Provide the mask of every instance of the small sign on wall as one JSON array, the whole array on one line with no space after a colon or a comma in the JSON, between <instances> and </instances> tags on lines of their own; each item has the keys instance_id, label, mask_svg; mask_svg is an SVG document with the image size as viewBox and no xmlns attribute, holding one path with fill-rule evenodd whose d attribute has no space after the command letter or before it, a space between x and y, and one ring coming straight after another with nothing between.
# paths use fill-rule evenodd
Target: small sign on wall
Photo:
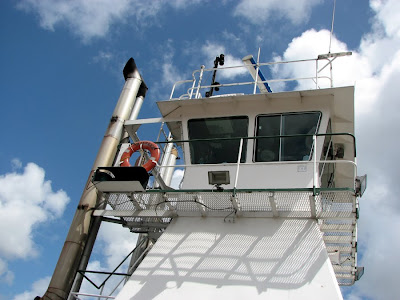
<instances>
[{"instance_id":1,"label":"small sign on wall","mask_svg":"<svg viewBox=\"0 0 400 300\"><path fill-rule=\"evenodd\" d=\"M297 168L297 172L307 172L307 165L305 164L300 164L302 165L298 165Z\"/></svg>"}]
</instances>

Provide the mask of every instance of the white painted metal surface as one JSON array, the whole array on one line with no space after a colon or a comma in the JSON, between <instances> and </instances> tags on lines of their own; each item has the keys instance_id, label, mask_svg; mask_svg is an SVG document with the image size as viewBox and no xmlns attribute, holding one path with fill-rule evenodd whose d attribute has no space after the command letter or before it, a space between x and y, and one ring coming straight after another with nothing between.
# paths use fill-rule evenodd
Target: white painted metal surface
<instances>
[{"instance_id":1,"label":"white painted metal surface","mask_svg":"<svg viewBox=\"0 0 400 300\"><path fill-rule=\"evenodd\" d=\"M117 300L140 299L282 299L328 299L342 299L335 275L324 244L321 233L315 220L272 218L264 219L238 218L234 221L230 218L192 218L178 217L172 222L116 298Z\"/></svg>"}]
</instances>

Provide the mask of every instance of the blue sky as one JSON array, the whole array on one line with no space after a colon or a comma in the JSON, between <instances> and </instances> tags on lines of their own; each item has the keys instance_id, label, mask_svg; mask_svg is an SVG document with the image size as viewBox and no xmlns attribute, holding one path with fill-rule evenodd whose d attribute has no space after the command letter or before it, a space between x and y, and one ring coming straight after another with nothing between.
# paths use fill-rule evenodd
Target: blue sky
<instances>
[{"instance_id":1,"label":"blue sky","mask_svg":"<svg viewBox=\"0 0 400 300\"><path fill-rule=\"evenodd\" d=\"M2 140L0 150L0 239L0 299L32 299L43 292L53 271L82 191L110 117L123 85L122 67L130 57L134 58L149 89L140 117L157 117L155 101L168 99L174 81L190 78L192 71L204 64L210 68L216 55L225 52L227 64L234 64L248 54L256 55L261 46L261 61L313 58L328 51L333 4L333 0L265 0L183 1L93 0L89 1L18 0L0 2L0 100L2 105L0 123ZM361 215L359 233L360 264L366 267L365 276L352 288L344 290L346 299L395 299L400 291L396 278L400 278L399 259L400 243L396 229L400 224L399 187L395 180L398 175L396 157L399 144L396 140L399 103L397 96L397 87L400 77L400 40L399 1L393 0L337 0L332 51L353 51L353 55L334 65L335 86L356 85L356 110L359 174L369 173L368 191L361 200ZM109 242L116 229L106 226L98 240L105 246L94 254L92 264L100 269L116 265L119 256L129 251L136 240L129 233L121 232L119 248L114 250ZM288 68L276 69L270 75L293 77L305 70ZM276 88L283 90L294 86L288 85ZM226 80L242 74L229 74ZM300 84L295 88L310 88Z\"/></svg>"}]
</instances>

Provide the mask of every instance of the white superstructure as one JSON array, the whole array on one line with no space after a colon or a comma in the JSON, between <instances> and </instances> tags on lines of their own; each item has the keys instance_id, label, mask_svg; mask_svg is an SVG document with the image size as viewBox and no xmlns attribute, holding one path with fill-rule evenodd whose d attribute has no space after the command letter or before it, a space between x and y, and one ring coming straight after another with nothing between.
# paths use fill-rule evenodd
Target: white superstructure
<instances>
[{"instance_id":1,"label":"white superstructure","mask_svg":"<svg viewBox=\"0 0 400 300\"><path fill-rule=\"evenodd\" d=\"M124 127L133 143L147 139L139 131L152 124L159 122L162 126L156 142L165 154L152 171L152 181L136 166L118 176L118 163L123 152L130 147L128 143L121 145L116 161L117 168L100 168L94 178L94 185L112 209L94 209L93 216L111 218L141 235L130 266L126 283L118 295L102 298L134 299L342 299L338 285L350 285L362 275L363 268L357 267L357 238L358 198L364 189L365 177L357 177L354 129L354 87L345 87L274 93L270 93L264 88L261 93L247 94L222 94L230 87L241 87L240 83L206 85L202 83L203 73L207 71L202 67L193 79L182 83L190 85L187 94L174 99L174 87L170 100L157 103L162 117L124 121ZM178 190L170 187L173 169L183 176ZM330 54L316 59L316 76L312 78L318 88L318 61L326 60L330 62L339 55ZM203 98L204 90L218 86L221 94ZM154 155L140 149L141 156L138 160ZM260 75L250 86L260 86ZM270 64L254 64L257 75L260 67ZM71 298L76 297L80 293L72 293ZM175 164L178 155L181 159Z\"/></svg>"}]
</instances>

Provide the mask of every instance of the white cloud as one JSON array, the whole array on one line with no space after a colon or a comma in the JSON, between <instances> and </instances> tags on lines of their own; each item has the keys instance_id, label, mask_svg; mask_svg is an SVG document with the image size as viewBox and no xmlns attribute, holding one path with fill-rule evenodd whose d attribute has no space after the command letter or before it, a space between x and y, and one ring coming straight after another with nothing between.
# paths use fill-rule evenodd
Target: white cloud
<instances>
[{"instance_id":1,"label":"white cloud","mask_svg":"<svg viewBox=\"0 0 400 300\"><path fill-rule=\"evenodd\" d=\"M120 23L124 23L133 19L139 21L145 18L155 15L160 9L160 1L144 2L136 0L118 0L114 1L104 0L81 0L69 1L47 0L21 0L18 5L19 8L28 12L36 13L39 17L41 27L50 31L54 31L57 26L61 25L66 26L71 29L73 33L80 37L86 42L93 38L100 38L106 36L113 25Z\"/></svg>"},{"instance_id":2,"label":"white cloud","mask_svg":"<svg viewBox=\"0 0 400 300\"><path fill-rule=\"evenodd\" d=\"M303 23L308 21L312 8L323 1L321 0L241 0L234 10L234 14L237 16L243 16L249 21L256 24L267 21L271 18L280 19L287 19L296 25L297 24Z\"/></svg>"},{"instance_id":3,"label":"white cloud","mask_svg":"<svg viewBox=\"0 0 400 300\"><path fill-rule=\"evenodd\" d=\"M14 273L9 270L8 271L8 267L7 262L0 258L0 282L4 282L9 285L11 285L14 279Z\"/></svg>"},{"instance_id":4,"label":"white cloud","mask_svg":"<svg viewBox=\"0 0 400 300\"><path fill-rule=\"evenodd\" d=\"M136 244L137 235L130 232L128 228L124 228L120 225L113 224L111 223L103 222L102 227L100 231L99 236L100 241L104 244L104 253L106 256L106 262L108 266L112 267L116 267L121 261L129 252L135 248Z\"/></svg>"},{"instance_id":5,"label":"white cloud","mask_svg":"<svg viewBox=\"0 0 400 300\"><path fill-rule=\"evenodd\" d=\"M213 68L214 66L213 61L214 63L215 58L221 54L224 54L224 63L223 67L243 66L243 63L241 59L235 57L226 51L225 47L217 43L214 43L207 41L205 45L202 46L201 50L205 57L205 61L209 62L210 65L205 66L208 68ZM243 68L223 69L219 70L218 77L224 79L233 79L238 76L249 73L244 66Z\"/></svg>"},{"instance_id":6,"label":"white cloud","mask_svg":"<svg viewBox=\"0 0 400 300\"><path fill-rule=\"evenodd\" d=\"M161 63L161 86L163 90L173 89L172 88L175 83L179 81L189 79L184 77L182 74L173 63L175 53L175 49L173 45L173 40L169 38L162 47L162 62L157 63L157 69ZM173 97L178 97L185 92L183 89L183 87L189 88L189 85L182 84L177 84ZM165 98L171 95L161 95L161 90L158 90L155 92L160 94L160 98Z\"/></svg>"},{"instance_id":7,"label":"white cloud","mask_svg":"<svg viewBox=\"0 0 400 300\"><path fill-rule=\"evenodd\" d=\"M33 13L39 15L40 26L46 30L55 31L57 26L65 26L85 42L87 42L94 38L102 38L107 36L111 28L119 24L134 24L135 27L151 24L148 20L156 21L154 17L167 5L175 9L185 9L190 6L198 5L202 0L193 0L189 1L185 0L161 1L162 0L151 1L129 0L77 0L71 1L49 0L20 0L17 6L18 8L27 12Z\"/></svg>"},{"instance_id":8,"label":"white cloud","mask_svg":"<svg viewBox=\"0 0 400 300\"><path fill-rule=\"evenodd\" d=\"M361 217L359 221L359 243L363 256L359 265L365 266L365 273L361 280L357 282L351 294L356 299L364 299L364 297L375 300L396 299L400 291L397 278L400 278L400 264L398 258L398 254L400 250L400 241L398 237L398 229L400 225L400 217L398 211L392 210L390 204L386 206L385 199L390 199L392 194L391 187L377 179L373 185L369 187L367 197L361 199Z\"/></svg>"},{"instance_id":9,"label":"white cloud","mask_svg":"<svg viewBox=\"0 0 400 300\"><path fill-rule=\"evenodd\" d=\"M315 31L313 28L303 33L300 37L294 38L284 53L282 57L278 56L274 58L277 61L283 60L285 61L298 60L306 58L315 59L320 54L324 54L328 53L329 47L330 32L326 30ZM334 86L340 86L353 85L358 80L363 80L372 76L371 66L369 60L365 57L354 51L352 56L338 58L333 63L333 80ZM274 69L275 76L287 78L315 77L315 61L303 62L292 64L277 65ZM332 40L331 52L345 52L349 51L346 44L338 40L333 35ZM306 89L315 88L315 83L311 80L303 80L298 82L297 89ZM330 81L325 79L320 79L318 83L319 87L330 87ZM318 76L329 76L329 67L326 67ZM325 60L319 60L319 68L323 67L327 61Z\"/></svg>"},{"instance_id":10,"label":"white cloud","mask_svg":"<svg viewBox=\"0 0 400 300\"><path fill-rule=\"evenodd\" d=\"M23 293L17 295L12 299L15 300L31 300L35 298L37 296L43 295L45 292L48 286L50 281L50 277L45 277L34 282L31 287L31 290L23 292Z\"/></svg>"},{"instance_id":11,"label":"white cloud","mask_svg":"<svg viewBox=\"0 0 400 300\"><path fill-rule=\"evenodd\" d=\"M375 11L377 20L381 22L385 31L388 36L393 36L400 37L400 24L398 20L398 13L400 10L400 2L395 0L371 0L370 3L371 8Z\"/></svg>"},{"instance_id":12,"label":"white cloud","mask_svg":"<svg viewBox=\"0 0 400 300\"><path fill-rule=\"evenodd\" d=\"M54 193L51 187L51 181L45 180L45 171L34 163L28 163L21 174L15 171L4 175L0 175L0 228L8 228L0 231L0 259L0 278L5 276L5 280L9 282L12 280L12 274L6 268L7 266L4 260L25 258L37 255L37 251L35 245L33 231L34 227L43 222L57 218L61 216L69 199L66 193L62 189Z\"/></svg>"},{"instance_id":13,"label":"white cloud","mask_svg":"<svg viewBox=\"0 0 400 300\"><path fill-rule=\"evenodd\" d=\"M114 56L111 52L105 51L100 51L97 53L99 54L94 57L93 56L93 61L97 63L98 62L107 62L111 60Z\"/></svg>"},{"instance_id":14,"label":"white cloud","mask_svg":"<svg viewBox=\"0 0 400 300\"><path fill-rule=\"evenodd\" d=\"M172 181L171 179L171 184L170 186L174 189L178 189L180 188L180 184L183 178L184 174L184 170L180 169L176 169L173 174Z\"/></svg>"},{"instance_id":15,"label":"white cloud","mask_svg":"<svg viewBox=\"0 0 400 300\"><path fill-rule=\"evenodd\" d=\"M22 167L22 163L18 158L14 158L13 160L12 158L11 165L12 163L12 168L14 171L20 169Z\"/></svg>"},{"instance_id":16,"label":"white cloud","mask_svg":"<svg viewBox=\"0 0 400 300\"><path fill-rule=\"evenodd\" d=\"M184 9L190 6L199 4L205 2L204 0L171 0L167 1L169 5L170 5L176 9Z\"/></svg>"}]
</instances>

